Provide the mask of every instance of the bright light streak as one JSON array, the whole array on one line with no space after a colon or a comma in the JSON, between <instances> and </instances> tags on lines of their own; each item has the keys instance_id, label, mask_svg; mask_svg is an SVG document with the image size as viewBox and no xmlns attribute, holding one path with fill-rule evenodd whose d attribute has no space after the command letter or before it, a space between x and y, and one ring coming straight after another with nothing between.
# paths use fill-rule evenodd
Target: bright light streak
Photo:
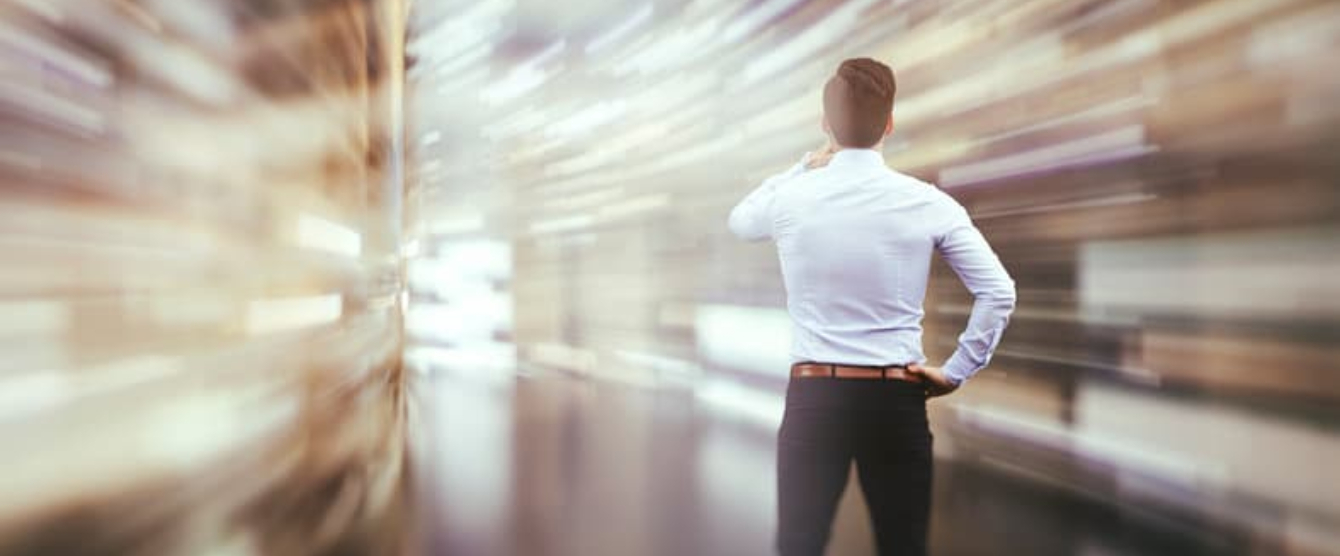
<instances>
[{"instance_id":1,"label":"bright light streak","mask_svg":"<svg viewBox=\"0 0 1340 556\"><path fill-rule=\"evenodd\" d=\"M785 377L790 364L791 323L785 309L710 304L698 306L694 313L694 332L700 355L705 361L728 368L755 373L780 379Z\"/></svg>"},{"instance_id":2,"label":"bright light streak","mask_svg":"<svg viewBox=\"0 0 1340 556\"><path fill-rule=\"evenodd\" d=\"M585 51L588 55L596 53L619 41L651 20L654 12L654 5L649 3L641 7L631 16L604 34L594 39L585 47Z\"/></svg>"},{"instance_id":3,"label":"bright light streak","mask_svg":"<svg viewBox=\"0 0 1340 556\"><path fill-rule=\"evenodd\" d=\"M657 193L608 204L600 208L599 214L602 220L608 220L648 211L666 208L671 205L670 195L665 193Z\"/></svg>"},{"instance_id":4,"label":"bright light streak","mask_svg":"<svg viewBox=\"0 0 1340 556\"><path fill-rule=\"evenodd\" d=\"M29 32L15 28L0 22L0 44L6 48L5 56L21 53L41 61L46 65L54 66L98 87L109 87L113 80L111 72L106 68L59 46L40 39Z\"/></svg>"},{"instance_id":5,"label":"bright light streak","mask_svg":"<svg viewBox=\"0 0 1340 556\"><path fill-rule=\"evenodd\" d=\"M351 257L356 257L360 255L362 248L362 238L360 233L348 227L323 218L306 213L301 213L297 221L297 243L302 247L330 252Z\"/></svg>"},{"instance_id":6,"label":"bright light streak","mask_svg":"<svg viewBox=\"0 0 1340 556\"><path fill-rule=\"evenodd\" d=\"M529 66L523 66L511 72L506 78L487 87L479 95L480 100L486 104L493 106L499 105L519 97L537 88L553 75Z\"/></svg>"},{"instance_id":7,"label":"bright light streak","mask_svg":"<svg viewBox=\"0 0 1340 556\"><path fill-rule=\"evenodd\" d=\"M343 296L339 294L280 298L266 298L252 300L247 307L245 327L248 334L257 335L306 328L337 321L342 316L343 306Z\"/></svg>"},{"instance_id":8,"label":"bright light streak","mask_svg":"<svg viewBox=\"0 0 1340 556\"><path fill-rule=\"evenodd\" d=\"M589 132L603 125L609 124L623 116L627 109L627 102L620 100L613 101L603 101L584 109L572 116L549 126L545 130L546 135L553 137L561 137L578 135Z\"/></svg>"},{"instance_id":9,"label":"bright light streak","mask_svg":"<svg viewBox=\"0 0 1340 556\"><path fill-rule=\"evenodd\" d=\"M426 231L431 234L436 235L440 235L459 234L481 230L483 229L485 224L483 216L479 214L470 214L453 217L430 220L426 226Z\"/></svg>"},{"instance_id":10,"label":"bright light streak","mask_svg":"<svg viewBox=\"0 0 1340 556\"><path fill-rule=\"evenodd\" d=\"M70 322L70 313L68 305L62 302L41 300L17 300L0 302L0 338L38 334L58 334L63 332Z\"/></svg>"},{"instance_id":11,"label":"bright light streak","mask_svg":"<svg viewBox=\"0 0 1340 556\"><path fill-rule=\"evenodd\" d=\"M90 107L75 101L61 97L21 82L0 82L0 106L7 104L54 124L72 127L87 136L93 136L103 132L106 127L106 119L102 114Z\"/></svg>"},{"instance_id":12,"label":"bright light streak","mask_svg":"<svg viewBox=\"0 0 1340 556\"><path fill-rule=\"evenodd\" d=\"M471 2L471 7L465 11L445 20L441 24L422 33L418 39L407 45L407 49L411 52L438 60L445 56L463 49L480 40L495 38L499 27L498 19L515 7L515 0L483 0Z\"/></svg>"},{"instance_id":13,"label":"bright light streak","mask_svg":"<svg viewBox=\"0 0 1340 556\"><path fill-rule=\"evenodd\" d=\"M20 5L38 14L49 21L58 23L64 20L63 14L54 6L47 2L49 0L11 0L16 4Z\"/></svg>"},{"instance_id":14,"label":"bright light streak","mask_svg":"<svg viewBox=\"0 0 1340 556\"><path fill-rule=\"evenodd\" d=\"M783 398L778 393L749 387L730 380L711 380L694 392L699 401L728 415L742 418L758 426L764 430L775 430L781 424L784 407Z\"/></svg>"},{"instance_id":15,"label":"bright light streak","mask_svg":"<svg viewBox=\"0 0 1340 556\"><path fill-rule=\"evenodd\" d=\"M592 226L596 221L594 215L588 214L578 214L559 218L535 222L530 225L529 230L534 234L542 234L571 231L586 228Z\"/></svg>"},{"instance_id":16,"label":"bright light streak","mask_svg":"<svg viewBox=\"0 0 1340 556\"><path fill-rule=\"evenodd\" d=\"M728 26L721 35L721 41L728 44L736 42L753 33L794 6L802 2L804 0L773 0L759 5Z\"/></svg>"},{"instance_id":17,"label":"bright light streak","mask_svg":"<svg viewBox=\"0 0 1340 556\"><path fill-rule=\"evenodd\" d=\"M1025 173L1040 172L1110 160L1134 157L1154 151L1156 148L1145 144L1145 132L1142 125L1132 125L1083 138L1070 140L1064 143L982 161L946 168L940 172L940 183L944 188L1015 176Z\"/></svg>"},{"instance_id":18,"label":"bright light streak","mask_svg":"<svg viewBox=\"0 0 1340 556\"><path fill-rule=\"evenodd\" d=\"M493 52L493 46L489 44L478 44L454 57L445 60L436 70L437 75L442 76L449 76L467 68L476 63L484 59Z\"/></svg>"},{"instance_id":19,"label":"bright light streak","mask_svg":"<svg viewBox=\"0 0 1340 556\"><path fill-rule=\"evenodd\" d=\"M710 19L691 27L677 31L641 49L628 52L614 65L613 70L616 75L624 76L632 74L650 75L663 71L682 66L709 53L712 40L718 36L720 24L717 19Z\"/></svg>"},{"instance_id":20,"label":"bright light streak","mask_svg":"<svg viewBox=\"0 0 1340 556\"><path fill-rule=\"evenodd\" d=\"M539 343L528 347L524 352L527 359L541 365L581 372L589 372L597 366L599 360L595 352L587 349L574 347L570 345L558 343Z\"/></svg>"},{"instance_id":21,"label":"bright light streak","mask_svg":"<svg viewBox=\"0 0 1340 556\"><path fill-rule=\"evenodd\" d=\"M754 83L786 68L795 66L805 59L812 57L813 53L839 40L853 29L861 19L861 13L877 0L853 0L842 4L824 18L782 46L751 62L745 69L743 75L744 84Z\"/></svg>"},{"instance_id":22,"label":"bright light streak","mask_svg":"<svg viewBox=\"0 0 1340 556\"><path fill-rule=\"evenodd\" d=\"M421 240L416 238L404 244L401 249L402 256L408 258L413 258L419 256L421 253Z\"/></svg>"},{"instance_id":23,"label":"bright light streak","mask_svg":"<svg viewBox=\"0 0 1340 556\"><path fill-rule=\"evenodd\" d=\"M549 114L532 106L526 106L513 114L489 124L481 130L481 135L486 139L495 141L537 129L552 119Z\"/></svg>"}]
</instances>

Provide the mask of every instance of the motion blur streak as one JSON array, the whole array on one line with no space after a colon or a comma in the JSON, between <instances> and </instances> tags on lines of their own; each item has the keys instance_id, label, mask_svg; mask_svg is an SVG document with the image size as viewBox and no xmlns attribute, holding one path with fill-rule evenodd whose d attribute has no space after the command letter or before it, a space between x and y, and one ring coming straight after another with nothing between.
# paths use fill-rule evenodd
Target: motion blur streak
<instances>
[{"instance_id":1,"label":"motion blur streak","mask_svg":"<svg viewBox=\"0 0 1340 556\"><path fill-rule=\"evenodd\" d=\"M0 328L0 554L394 554L403 543L401 476L405 415L400 376L401 189L404 5L402 1L7 0L0 4Z\"/></svg>"},{"instance_id":2,"label":"motion blur streak","mask_svg":"<svg viewBox=\"0 0 1340 556\"><path fill-rule=\"evenodd\" d=\"M960 392L931 404L938 456L932 543L935 555L1340 554L1340 280L1340 161L1334 147L1340 139L1340 2L1310 0L0 0L0 555L766 554L772 549L773 452L789 337L775 255L728 237L725 214L752 186L820 145L820 86L841 58L873 55L895 67L901 85L888 163L942 187L968 207L1019 283L1019 309L991 367ZM927 306L927 352L942 362L967 317L970 301L951 271L936 267ZM849 490L835 526L832 554L872 553L860 498Z\"/></svg>"},{"instance_id":3,"label":"motion blur streak","mask_svg":"<svg viewBox=\"0 0 1340 556\"><path fill-rule=\"evenodd\" d=\"M780 408L788 336L777 264L769 248L735 242L725 229L726 211L754 185L819 146L820 88L839 59L870 54L891 64L900 78L895 133L885 155L892 166L942 186L967 206L1019 282L1019 310L993 365L960 393L932 405L939 460L952 478L984 472L989 488L954 482L938 495L934 544L940 554L1340 554L1340 351L1340 252L1336 248L1340 219L1340 76L1329 70L1340 51L1340 4L1329 0L911 0L438 1L415 4L411 110L418 164L409 171L427 254L463 242L492 241L511 252L513 266L496 291L509 290L513 312L488 341L508 340L526 376L550 370L630 385L656 399L686 400L710 430L733 415L755 433L728 450L759 464L737 481L719 457L698 461L700 478L752 500L743 514L703 505L721 492L688 504L704 520L762 536L741 546L705 533L689 553L762 553L769 550L771 442ZM927 349L942 362L966 318L970 301L951 272L937 267L928 301ZM484 446L525 485L547 475L540 467L603 452L547 443L531 447ZM551 434L610 434L619 413L574 393ZM515 529L462 527L445 545L477 547L490 535L534 534L525 505L546 500L512 492ZM671 553L653 531L638 544L625 538L552 545L548 553L630 553ZM628 438L674 453L679 441L709 452L721 436L661 424ZM641 480L627 462L593 461L630 495L676 498L655 489L655 464ZM522 406L540 395L522 381L517 390L487 388L520 424L542 422L554 415ZM996 487L1048 493L1103 508L1096 524L1082 511L1054 512L1023 494L991 498ZM586 522L626 534L658 526L635 513L599 513ZM837 554L860 554L869 546L842 531L859 516L838 522ZM422 353L426 367L449 368L450 361ZM680 521L672 535L704 532ZM509 425L529 437L542 425Z\"/></svg>"}]
</instances>

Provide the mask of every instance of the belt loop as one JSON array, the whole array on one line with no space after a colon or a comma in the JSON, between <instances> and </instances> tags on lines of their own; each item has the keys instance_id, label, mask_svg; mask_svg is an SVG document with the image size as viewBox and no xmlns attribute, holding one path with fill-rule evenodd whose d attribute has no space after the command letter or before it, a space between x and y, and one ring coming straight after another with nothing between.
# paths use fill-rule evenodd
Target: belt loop
<instances>
[{"instance_id":1,"label":"belt loop","mask_svg":"<svg viewBox=\"0 0 1340 556\"><path fill-rule=\"evenodd\" d=\"M889 368L887 367L882 367L880 368L881 372L881 380L888 380L888 372Z\"/></svg>"},{"instance_id":2,"label":"belt loop","mask_svg":"<svg viewBox=\"0 0 1340 556\"><path fill-rule=\"evenodd\" d=\"M828 366L829 374L829 378L836 378L836 365L834 364L829 364Z\"/></svg>"}]
</instances>

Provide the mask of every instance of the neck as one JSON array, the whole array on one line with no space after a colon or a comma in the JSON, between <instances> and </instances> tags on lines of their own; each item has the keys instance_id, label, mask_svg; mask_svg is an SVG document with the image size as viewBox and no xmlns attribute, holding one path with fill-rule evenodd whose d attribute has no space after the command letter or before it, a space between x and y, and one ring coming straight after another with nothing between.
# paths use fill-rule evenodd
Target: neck
<instances>
[{"instance_id":1,"label":"neck","mask_svg":"<svg viewBox=\"0 0 1340 556\"><path fill-rule=\"evenodd\" d=\"M867 147L839 146L837 150L839 151L844 150L870 150L879 152L883 152L882 151L885 145L884 141L883 140L871 146Z\"/></svg>"}]
</instances>

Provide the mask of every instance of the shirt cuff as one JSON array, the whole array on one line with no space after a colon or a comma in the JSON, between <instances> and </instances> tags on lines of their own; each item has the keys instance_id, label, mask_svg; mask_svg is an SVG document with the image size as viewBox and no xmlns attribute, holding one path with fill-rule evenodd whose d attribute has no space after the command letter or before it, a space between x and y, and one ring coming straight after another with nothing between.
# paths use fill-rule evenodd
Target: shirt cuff
<instances>
[{"instance_id":1,"label":"shirt cuff","mask_svg":"<svg viewBox=\"0 0 1340 556\"><path fill-rule=\"evenodd\" d=\"M974 363L961 353L956 351L945 363L941 368L942 372L949 381L953 382L956 386L960 386L964 383L979 370L982 366Z\"/></svg>"}]
</instances>

